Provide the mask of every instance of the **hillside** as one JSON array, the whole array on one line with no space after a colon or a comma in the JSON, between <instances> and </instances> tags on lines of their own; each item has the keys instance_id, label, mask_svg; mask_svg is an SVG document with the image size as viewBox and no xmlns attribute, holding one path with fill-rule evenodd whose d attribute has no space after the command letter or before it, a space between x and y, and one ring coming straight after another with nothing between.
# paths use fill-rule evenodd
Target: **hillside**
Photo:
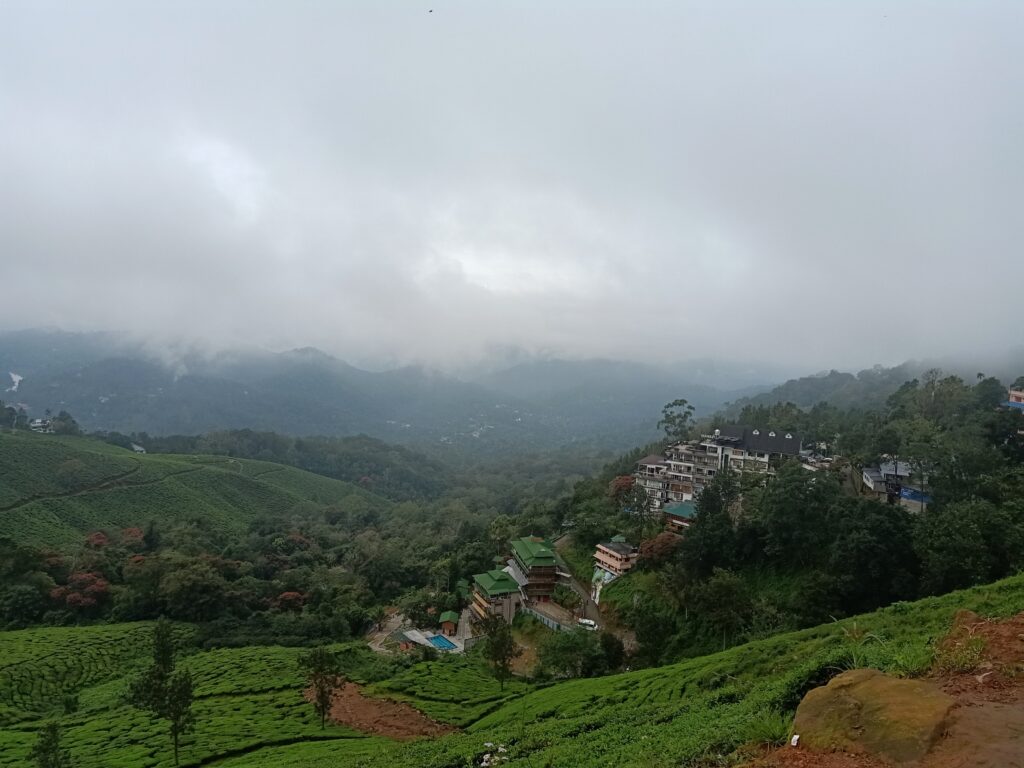
<instances>
[{"instance_id":1,"label":"hillside","mask_svg":"<svg viewBox=\"0 0 1024 768\"><path fill-rule=\"evenodd\" d=\"M759 406L790 402L802 408L808 408L820 402L826 402L838 408L851 408L874 409L882 407L888 397L904 383L925 370L920 364L906 363L892 368L877 367L860 371L856 374L834 370L789 380L765 392L737 400L729 404L724 411L727 416L735 416L747 405Z\"/></svg>"},{"instance_id":2,"label":"hillside","mask_svg":"<svg viewBox=\"0 0 1024 768\"><path fill-rule=\"evenodd\" d=\"M931 665L935 641L947 633L956 610L969 609L990 616L1005 616L1024 610L1024 575L917 603L902 603L861 617L755 642L669 666L533 689L517 685L500 695L495 682L475 668L472 660L452 658L415 665L374 656L358 645L338 646L348 675L374 693L410 702L438 721L459 724L465 730L442 738L404 744L335 724L320 732L310 706L303 702L294 663L296 650L275 647L213 650L194 654L183 661L197 679L197 733L185 741L182 766L216 764L234 768L313 765L373 768L479 765L490 744L505 746L509 766L635 766L716 764L745 743L777 743L785 738L793 710L803 693L846 668L867 664L900 675L919 675ZM83 768L116 765L154 767L171 765L164 732L151 721L122 703L117 694L141 661L148 625L133 624L77 628L46 628L0 634L0 725L0 765L20 765L44 715L57 715L64 726L65 743ZM67 694L78 694L79 711L59 716L61 700ZM186 640L187 626L178 632Z\"/></svg>"},{"instance_id":3,"label":"hillside","mask_svg":"<svg viewBox=\"0 0 1024 768\"><path fill-rule=\"evenodd\" d=\"M354 485L274 463L214 456L139 455L93 439L37 435L30 432L0 435L0 466L4 466L4 482L0 489L0 536L28 546L61 548L79 544L87 532L144 525L151 521L168 525L199 519L213 531L242 533L257 517L285 515L302 502L343 505L358 499L386 508L388 501Z\"/></svg>"},{"instance_id":4,"label":"hillside","mask_svg":"<svg viewBox=\"0 0 1024 768\"><path fill-rule=\"evenodd\" d=\"M887 398L906 382L919 377L930 369L939 369L948 374L958 375L967 381L973 381L979 371L992 375L1008 384L1019 375L1020 349L1004 355L983 357L975 360L951 359L920 361L909 361L893 367L876 366L854 373L831 370L788 380L766 391L741 398L729 403L722 411L726 418L735 418L745 406L767 406L780 403L792 403L801 408L809 408L820 402L826 402L836 408L879 409L885 405Z\"/></svg>"},{"instance_id":5,"label":"hillside","mask_svg":"<svg viewBox=\"0 0 1024 768\"><path fill-rule=\"evenodd\" d=\"M33 330L0 334L0 399L23 406L33 418L50 409L71 411L85 429L161 435L190 434L246 428L295 436L366 434L386 441L433 447L455 457L533 452L577 443L620 451L655 437L657 416L663 403L684 395L707 414L736 396L757 390L739 390L727 383L729 376L715 377L713 386L701 382L709 376L705 368L661 368L622 362L552 360L521 364L467 380L412 365L383 371L364 371L311 347L278 353L247 349L212 354L155 348L116 334L79 334ZM744 387L750 382L750 374L736 374Z\"/></svg>"}]
</instances>

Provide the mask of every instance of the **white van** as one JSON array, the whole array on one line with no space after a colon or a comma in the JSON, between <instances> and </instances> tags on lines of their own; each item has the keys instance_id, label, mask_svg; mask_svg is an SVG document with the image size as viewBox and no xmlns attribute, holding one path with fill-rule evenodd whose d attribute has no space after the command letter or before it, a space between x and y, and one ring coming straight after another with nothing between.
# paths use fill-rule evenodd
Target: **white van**
<instances>
[{"instance_id":1,"label":"white van","mask_svg":"<svg viewBox=\"0 0 1024 768\"><path fill-rule=\"evenodd\" d=\"M592 631L596 631L598 628L597 624L592 620L584 618L578 618L578 625L587 630Z\"/></svg>"}]
</instances>

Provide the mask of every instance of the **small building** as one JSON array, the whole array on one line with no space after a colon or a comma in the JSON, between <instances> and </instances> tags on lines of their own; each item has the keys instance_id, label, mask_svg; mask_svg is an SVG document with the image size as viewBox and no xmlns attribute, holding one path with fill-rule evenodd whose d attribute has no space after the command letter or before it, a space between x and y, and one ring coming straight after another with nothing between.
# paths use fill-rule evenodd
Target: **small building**
<instances>
[{"instance_id":1,"label":"small building","mask_svg":"<svg viewBox=\"0 0 1024 768\"><path fill-rule=\"evenodd\" d=\"M666 506L664 510L666 529L675 533L680 533L688 528L694 521L696 514L696 509L694 501L684 501L680 502L674 502Z\"/></svg>"},{"instance_id":2,"label":"small building","mask_svg":"<svg viewBox=\"0 0 1024 768\"><path fill-rule=\"evenodd\" d=\"M459 622L459 614L454 611L444 611L440 617L440 622L442 630L446 635L453 636L456 634Z\"/></svg>"},{"instance_id":3,"label":"small building","mask_svg":"<svg viewBox=\"0 0 1024 768\"><path fill-rule=\"evenodd\" d=\"M519 585L511 575L503 570L497 569L474 575L471 608L477 619L483 619L489 616L500 616L510 624L521 601Z\"/></svg>"},{"instance_id":4,"label":"small building","mask_svg":"<svg viewBox=\"0 0 1024 768\"><path fill-rule=\"evenodd\" d=\"M29 429L34 432L50 434L54 432L51 419L38 419L32 419L29 423Z\"/></svg>"},{"instance_id":5,"label":"small building","mask_svg":"<svg viewBox=\"0 0 1024 768\"><path fill-rule=\"evenodd\" d=\"M146 449L142 446L135 443L131 443L131 448L134 453L139 454L146 454Z\"/></svg>"},{"instance_id":6,"label":"small building","mask_svg":"<svg viewBox=\"0 0 1024 768\"><path fill-rule=\"evenodd\" d=\"M636 563L638 556L637 548L628 543L623 536L614 536L611 541L597 545L594 555L595 567L605 570L613 576L618 577L629 571Z\"/></svg>"},{"instance_id":7,"label":"small building","mask_svg":"<svg viewBox=\"0 0 1024 768\"><path fill-rule=\"evenodd\" d=\"M591 583L590 595L595 604L599 604L601 592L603 587L631 570L638 560L638 549L627 542L623 536L617 534L611 541L598 544L594 554L594 568Z\"/></svg>"},{"instance_id":8,"label":"small building","mask_svg":"<svg viewBox=\"0 0 1024 768\"><path fill-rule=\"evenodd\" d=\"M861 479L862 490L868 495L873 495L879 498L884 498L886 494L886 483L878 467L865 466L862 470Z\"/></svg>"},{"instance_id":9,"label":"small building","mask_svg":"<svg viewBox=\"0 0 1024 768\"><path fill-rule=\"evenodd\" d=\"M545 602L550 600L557 583L557 562L553 551L549 544L539 537L525 537L511 542L513 557L508 562L508 571L521 588L526 599L532 601Z\"/></svg>"},{"instance_id":10,"label":"small building","mask_svg":"<svg viewBox=\"0 0 1024 768\"><path fill-rule=\"evenodd\" d=\"M880 463L877 467L864 467L861 474L861 489L864 494L873 498L893 504L899 504L913 511L923 510L931 501L931 497L924 489L925 478L918 478L919 482L914 482L912 465L908 462L892 460Z\"/></svg>"},{"instance_id":11,"label":"small building","mask_svg":"<svg viewBox=\"0 0 1024 768\"><path fill-rule=\"evenodd\" d=\"M1024 410L1024 389L1022 389L1011 387L1008 391L1008 399L1005 405L1015 408Z\"/></svg>"},{"instance_id":12,"label":"small building","mask_svg":"<svg viewBox=\"0 0 1024 768\"><path fill-rule=\"evenodd\" d=\"M407 636L407 631L402 629L397 629L388 635L388 639L397 644L399 650L406 652L412 650L418 644Z\"/></svg>"}]
</instances>

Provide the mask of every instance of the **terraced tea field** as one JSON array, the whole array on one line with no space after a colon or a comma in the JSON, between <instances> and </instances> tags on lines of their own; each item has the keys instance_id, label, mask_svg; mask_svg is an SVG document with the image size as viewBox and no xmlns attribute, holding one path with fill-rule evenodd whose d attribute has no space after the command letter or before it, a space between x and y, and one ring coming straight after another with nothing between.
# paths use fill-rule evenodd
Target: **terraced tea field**
<instances>
[{"instance_id":1,"label":"terraced tea field","mask_svg":"<svg viewBox=\"0 0 1024 768\"><path fill-rule=\"evenodd\" d=\"M674 665L595 679L564 682L539 689L506 703L467 727L465 732L410 746L353 764L365 768L421 768L427 766L479 765L488 743L506 745L509 766L551 766L578 768L600 765L632 767L718 765L736 748L746 743L785 739L792 712L805 691L851 664L851 649L856 648L859 663L901 675L922 673L930 664L934 642L946 633L957 609L966 608L987 616L1007 616L1024 611L1024 578L1023 574L995 584L907 604L900 604L855 619L858 629L882 639L854 645L844 631L854 620L782 635ZM325 760L317 764L337 768L354 763Z\"/></svg>"},{"instance_id":2,"label":"terraced tea field","mask_svg":"<svg viewBox=\"0 0 1024 768\"><path fill-rule=\"evenodd\" d=\"M152 631L149 623L136 623L82 628L53 628L0 632L0 725L5 727L26 720L31 720L61 709L63 697L124 675L127 670L133 669L146 652ZM191 630L182 626L175 631L183 641Z\"/></svg>"},{"instance_id":3,"label":"terraced tea field","mask_svg":"<svg viewBox=\"0 0 1024 768\"><path fill-rule=\"evenodd\" d=\"M462 656L442 656L436 661L419 664L369 688L368 693L408 702L433 719L462 727L469 725L512 699L517 698L530 689L527 684L516 680L506 683L504 690L480 663L468 660Z\"/></svg>"},{"instance_id":4,"label":"terraced tea field","mask_svg":"<svg viewBox=\"0 0 1024 768\"><path fill-rule=\"evenodd\" d=\"M351 484L272 463L211 456L136 455L122 449L90 439L24 434L0 434L0 462L4 467L5 482L0 489L0 536L34 547L74 547L91 531L144 525L150 521L168 522L200 518L213 529L224 532L243 531L250 521L261 515L284 515L303 502L344 505L350 501L386 508L389 502Z\"/></svg>"},{"instance_id":5,"label":"terraced tea field","mask_svg":"<svg viewBox=\"0 0 1024 768\"><path fill-rule=\"evenodd\" d=\"M516 681L503 691L470 659L447 659L404 667L372 654L358 643L337 647L351 679L367 683L366 693L406 700L436 719L462 724L465 731L430 740L401 744L334 725L321 732L312 707L303 700L295 664L297 648L212 649L180 660L195 676L197 731L185 739L182 764L254 768L321 766L325 768L419 768L478 765L491 744L505 746L509 766L649 766L714 764L742 744L784 739L791 714L803 693L848 664L854 647L862 663L898 674L920 674L930 663L933 642L944 635L956 610L964 607L992 617L1024 612L1024 575L988 586L885 609L856 619L858 628L882 639L854 646L844 630L852 620L775 637L671 666L535 688ZM140 624L102 627L29 630L0 634L0 699L5 703L0 745L0 767L22 765L44 713L61 719L66 743L82 768L113 766L160 768L172 764L164 727L120 701L127 676L145 653L149 628ZM75 714L59 715L61 694L78 691L81 705Z\"/></svg>"},{"instance_id":6,"label":"terraced tea field","mask_svg":"<svg viewBox=\"0 0 1024 768\"><path fill-rule=\"evenodd\" d=\"M6 664L0 671L0 697L3 701L3 731L0 735L0 766L21 766L34 740L36 727L47 717L61 721L66 746L72 751L79 766L164 766L172 764L165 726L122 702L129 677L146 663L152 627L142 623L93 627L26 630L0 634L0 653ZM270 746L286 746L308 741L326 749L327 743L337 741L339 750L348 750L347 743L367 742L354 751L366 756L391 744L388 740L373 739L351 729L333 725L322 731L312 706L304 700L296 662L300 648L254 647L239 649L220 649L184 656L178 663L193 672L195 682L197 730L184 741L182 765L201 765L232 755L247 755ZM359 643L335 647L351 680L369 681L393 670ZM80 707L72 714L62 715L63 696L77 693ZM176 632L180 641L188 641L191 628L178 625Z\"/></svg>"}]
</instances>

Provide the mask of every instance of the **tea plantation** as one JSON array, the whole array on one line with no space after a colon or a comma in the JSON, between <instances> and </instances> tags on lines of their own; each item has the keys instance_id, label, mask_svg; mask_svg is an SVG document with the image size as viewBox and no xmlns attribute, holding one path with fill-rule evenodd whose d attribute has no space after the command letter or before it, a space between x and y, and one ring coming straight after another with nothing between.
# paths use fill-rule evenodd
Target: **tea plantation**
<instances>
[{"instance_id":1,"label":"tea plantation","mask_svg":"<svg viewBox=\"0 0 1024 768\"><path fill-rule=\"evenodd\" d=\"M436 661L419 664L370 687L367 693L408 702L433 719L463 727L500 708L502 704L520 696L531 688L525 683L513 680L505 684L504 691L483 665L468 662L461 656L446 656Z\"/></svg>"},{"instance_id":2,"label":"tea plantation","mask_svg":"<svg viewBox=\"0 0 1024 768\"><path fill-rule=\"evenodd\" d=\"M1024 610L1024 575L995 584L885 609L858 618L759 641L666 667L534 687L516 680L502 691L472 659L448 658L419 663L376 656L358 642L335 647L350 678L365 684L367 694L404 699L436 719L460 725L464 731L438 739L401 743L334 725L321 732L312 707L303 700L295 662L299 649L275 647L217 649L184 656L179 663L192 671L196 684L197 730L183 741L182 766L219 765L235 768L311 766L376 768L479 765L483 755L502 744L511 766L705 766L745 744L784 740L792 712L804 692L847 666L871 665L899 675L920 674L931 664L933 642L945 633L956 610L964 608L999 617ZM22 765L40 724L53 717L63 725L65 743L83 768L106 766L171 766L171 756L164 726L121 702L127 679L144 661L151 624L25 630L0 634L0 717L0 766ZM65 714L62 705L67 695L77 693L77 710ZM185 643L191 629L179 624L176 635Z\"/></svg>"},{"instance_id":3,"label":"tea plantation","mask_svg":"<svg viewBox=\"0 0 1024 768\"><path fill-rule=\"evenodd\" d=\"M0 672L3 730L0 734L0 766L23 766L39 724L49 718L60 719L65 743L80 766L164 766L172 763L165 726L122 702L128 679L145 664L153 625L139 623L93 627L42 629L0 633L0 656L5 660ZM314 711L302 696L302 682L296 665L299 649L274 647L210 650L181 658L178 663L192 672L195 683L197 731L184 742L182 765L201 765L222 757L245 754L271 746L336 741L343 752L348 741L361 743L353 753L365 756L390 745L389 741L369 738L348 728L330 725L322 731ZM360 643L334 647L350 679L367 683L395 672L395 664L373 654ZM191 630L186 624L175 627L176 636L185 645ZM64 703L70 695L78 705L65 714Z\"/></svg>"},{"instance_id":4,"label":"tea plantation","mask_svg":"<svg viewBox=\"0 0 1024 768\"><path fill-rule=\"evenodd\" d=\"M912 603L898 604L869 615L745 644L723 652L664 667L601 678L560 683L528 693L468 726L464 732L433 741L410 744L384 757L371 757L354 763L346 758L317 758L314 764L328 766L359 765L365 768L479 765L489 743L505 745L509 766L633 766L637 767L719 765L719 760L746 743L778 742L785 739L793 710L805 692L845 668L869 665L899 675L922 674L931 664L933 643L945 634L957 609L966 608L987 616L1006 616L1024 610L1024 579L1021 575L990 585Z\"/></svg>"},{"instance_id":5,"label":"tea plantation","mask_svg":"<svg viewBox=\"0 0 1024 768\"><path fill-rule=\"evenodd\" d=\"M201 518L213 529L226 532L241 531L257 516L285 514L304 501L342 505L346 499L363 498L382 508L390 502L353 485L282 465L216 456L138 455L93 439L22 434L0 434L0 463L4 468L4 482L0 488L0 536L28 546L63 548L79 544L85 534L97 530L143 525L151 520L162 523Z\"/></svg>"}]
</instances>

